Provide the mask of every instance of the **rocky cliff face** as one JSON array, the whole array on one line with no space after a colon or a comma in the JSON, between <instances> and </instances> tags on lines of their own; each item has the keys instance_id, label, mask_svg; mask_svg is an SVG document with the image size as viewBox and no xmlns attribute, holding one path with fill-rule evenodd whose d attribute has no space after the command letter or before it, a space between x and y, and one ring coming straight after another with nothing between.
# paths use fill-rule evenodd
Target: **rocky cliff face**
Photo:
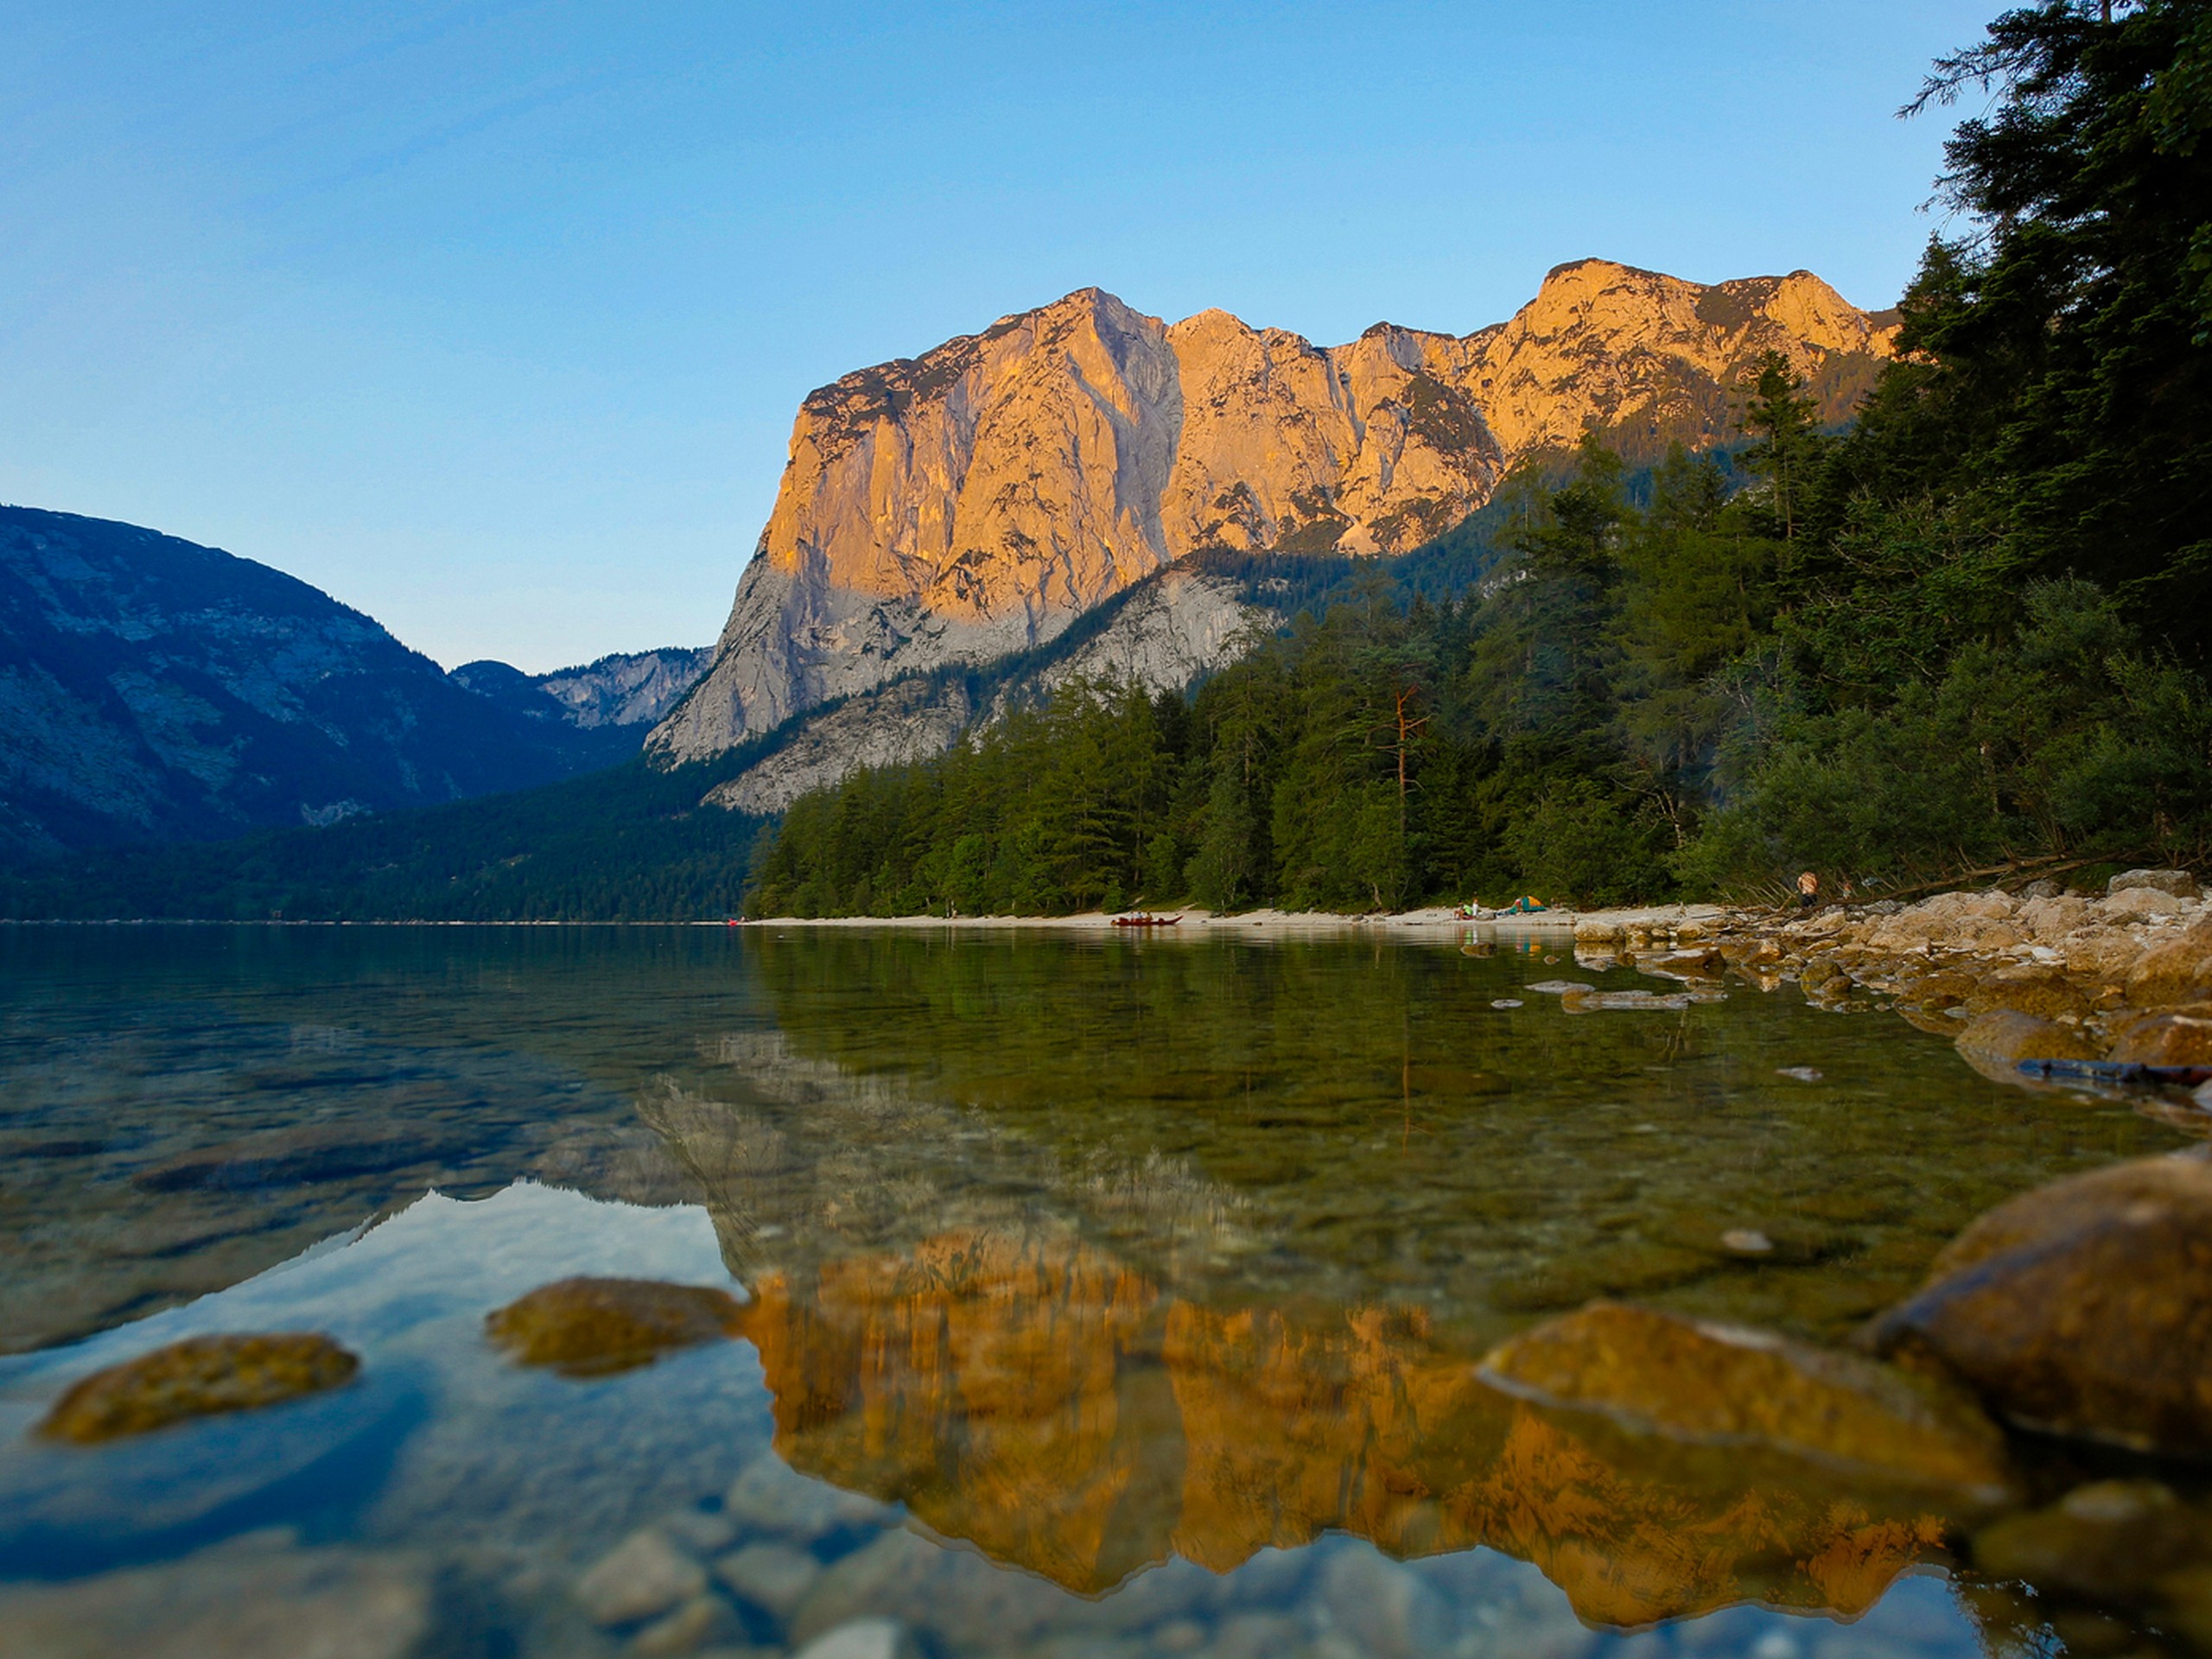
<instances>
[{"instance_id":1,"label":"rocky cliff face","mask_svg":"<svg viewBox=\"0 0 2212 1659\"><path fill-rule=\"evenodd\" d=\"M519 709L496 687L481 691L404 646L376 622L307 584L248 560L130 525L24 508L0 508L0 862L16 862L78 847L123 842L212 838L263 826L327 824L349 816L533 785L634 753L643 725L584 732L554 691L497 664L535 703Z\"/></svg>"},{"instance_id":2,"label":"rocky cliff face","mask_svg":"<svg viewBox=\"0 0 2212 1659\"><path fill-rule=\"evenodd\" d=\"M709 668L714 653L711 646L612 654L582 666L533 676L493 658L472 662L452 671L450 678L526 723L570 758L569 772L613 766L634 755L650 731Z\"/></svg>"},{"instance_id":3,"label":"rocky cliff face","mask_svg":"<svg viewBox=\"0 0 2212 1659\"><path fill-rule=\"evenodd\" d=\"M1243 600L1234 582L1192 569L1172 568L1128 590L1103 626L1083 640L1063 635L1061 651L986 690L981 701L962 677L916 676L874 687L800 719L773 753L707 795L705 804L760 815L781 812L803 793L835 784L858 769L914 763L946 753L974 724L995 721L1012 708L1037 701L1075 680L1128 682L1152 690L1182 690L1197 677L1225 664L1245 630L1268 614Z\"/></svg>"},{"instance_id":4,"label":"rocky cliff face","mask_svg":"<svg viewBox=\"0 0 2212 1659\"><path fill-rule=\"evenodd\" d=\"M1534 301L1510 321L1461 338L1380 324L1348 345L1327 348L1211 310L1169 326L1090 289L912 359L855 372L810 395L799 410L780 493L705 678L647 742L671 762L715 754L817 703L950 661L976 662L1051 639L1083 610L1192 552L1211 549L1387 554L1411 550L1482 504L1513 462L1601 426L1632 456L1726 436L1737 391L1762 353L1781 349L1808 377L1828 413L1840 417L1892 347L1894 320L1856 310L1809 273L1701 286L1597 260L1554 270Z\"/></svg>"}]
</instances>

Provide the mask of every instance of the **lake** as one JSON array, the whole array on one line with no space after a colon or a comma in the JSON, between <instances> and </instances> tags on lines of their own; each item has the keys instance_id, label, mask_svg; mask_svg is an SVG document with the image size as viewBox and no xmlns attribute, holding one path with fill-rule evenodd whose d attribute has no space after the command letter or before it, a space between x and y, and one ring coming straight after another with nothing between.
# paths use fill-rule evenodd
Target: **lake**
<instances>
[{"instance_id":1,"label":"lake","mask_svg":"<svg viewBox=\"0 0 2212 1659\"><path fill-rule=\"evenodd\" d=\"M1866 1490L1824 1471L1679 1445L1497 1393L1475 1375L1490 1347L1539 1319L1607 1295L1840 1344L1980 1211L2056 1176L2185 1144L2180 1130L2115 1103L2024 1091L1977 1076L1944 1040L1884 1013L1835 1014L1735 980L1699 988L1578 963L1564 938L1184 928L1164 938L1040 930L90 927L0 931L0 1652L601 1655L789 1651L852 1620L891 1616L926 1656L1743 1654L1758 1659L2056 1650L2031 1586L1982 1584L1956 1558L1957 1520L1928 1493ZM73 1379L186 1336L257 1330L327 1332L362 1359L355 1381L329 1393L86 1447L33 1433ZM745 1304L737 1335L600 1377L517 1366L485 1338L486 1315L536 1287L577 1274L722 1287ZM1655 994L1594 1008L1561 985Z\"/></svg>"}]
</instances>

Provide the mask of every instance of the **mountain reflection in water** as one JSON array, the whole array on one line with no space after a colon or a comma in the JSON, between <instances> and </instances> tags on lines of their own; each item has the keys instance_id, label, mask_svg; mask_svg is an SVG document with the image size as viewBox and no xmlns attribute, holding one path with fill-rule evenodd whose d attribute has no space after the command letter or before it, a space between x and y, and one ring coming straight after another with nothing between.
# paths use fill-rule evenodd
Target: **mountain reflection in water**
<instances>
[{"instance_id":1,"label":"mountain reflection in water","mask_svg":"<svg viewBox=\"0 0 2212 1659\"><path fill-rule=\"evenodd\" d=\"M613 1657L646 1627L588 1618L576 1591L591 1566L643 1529L686 1539L702 1577L756 1548L815 1589L772 1613L716 1576L696 1647L800 1647L833 1612L908 1618L932 1659L1090 1643L1282 1654L1421 1651L1355 1627L1382 1573L1447 1610L1446 1650L1585 1656L1617 1642L1777 1655L1784 1610L1821 1656L1961 1654L1989 1619L1951 1555L1961 1522L1942 1494L1891 1489L1780 1454L1689 1446L1504 1395L1476 1375L1490 1348L1547 1315L1607 1295L1834 1343L1918 1279L1939 1247L1981 1210L2061 1174L2178 1144L2176 1130L2115 1105L2018 1093L1972 1074L1945 1042L1882 1015L1846 1019L1732 983L1719 1001L1568 1015L1539 982L1661 989L1629 969L1372 938L1139 939L875 932L177 930L0 935L0 1650L35 1617L68 1631L127 1590L150 1607L239 1537L414 1590L423 1619L469 1617L428 1649ZM321 1328L362 1355L359 1384L330 1397L80 1454L40 1447L22 1433L73 1376L200 1331ZM592 1382L518 1371L483 1341L485 1315L540 1284L577 1273L742 1287L741 1337ZM817 1532L744 1518L732 1495L768 1447L791 1471L870 1499ZM306 1480L324 1425L345 1478ZM2026 1605L2001 1642L2044 1642ZM1750 1229L1772 1249L1745 1261L1726 1239ZM138 1650L73 1634L71 1653Z\"/></svg>"},{"instance_id":2,"label":"mountain reflection in water","mask_svg":"<svg viewBox=\"0 0 2212 1659\"><path fill-rule=\"evenodd\" d=\"M1907 1566L1942 1556L1946 1517L1908 1496L1851 1491L1810 1468L1772 1468L1551 1414L1483 1385L1471 1355L1434 1342L1425 1310L1382 1307L1215 1310L1177 1299L1077 1241L973 1232L933 1237L906 1255L837 1262L800 1281L776 1274L760 1280L747 1324L774 1397L777 1452L801 1471L906 1506L935 1529L1083 1593L1096 1593L1171 1554L1226 1573L1268 1547L1294 1548L1342 1529L1402 1559L1487 1545L1540 1566L1586 1621L1634 1627L1744 1602L1859 1617Z\"/></svg>"}]
</instances>

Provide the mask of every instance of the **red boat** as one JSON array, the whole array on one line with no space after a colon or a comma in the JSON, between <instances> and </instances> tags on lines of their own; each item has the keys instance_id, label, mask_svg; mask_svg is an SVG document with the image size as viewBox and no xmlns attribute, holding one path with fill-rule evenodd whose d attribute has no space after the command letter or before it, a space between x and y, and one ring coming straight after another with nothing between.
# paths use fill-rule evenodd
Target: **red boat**
<instances>
[{"instance_id":1,"label":"red boat","mask_svg":"<svg viewBox=\"0 0 2212 1659\"><path fill-rule=\"evenodd\" d=\"M1112 918L1112 925L1117 927L1149 927L1176 925L1181 919L1179 915L1163 917L1143 912L1137 912Z\"/></svg>"}]
</instances>

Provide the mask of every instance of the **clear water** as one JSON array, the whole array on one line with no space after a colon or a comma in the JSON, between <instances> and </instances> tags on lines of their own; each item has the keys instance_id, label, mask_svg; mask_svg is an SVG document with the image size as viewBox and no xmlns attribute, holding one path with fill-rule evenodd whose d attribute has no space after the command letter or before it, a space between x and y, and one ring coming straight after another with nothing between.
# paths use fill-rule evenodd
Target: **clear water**
<instances>
[{"instance_id":1,"label":"clear water","mask_svg":"<svg viewBox=\"0 0 2212 1659\"><path fill-rule=\"evenodd\" d=\"M1578 965L1557 941L835 930L0 929L0 1652L294 1651L319 1631L346 1655L788 1650L850 1617L899 1617L929 1655L1167 1653L1936 1655L2060 1644L1955 1562L1951 1516L1802 1471L1702 1457L1504 1398L1473 1376L1488 1346L1544 1314L1610 1294L1834 1341L1916 1281L1936 1250L1979 1211L2058 1174L2181 1144L2180 1131L2117 1104L2002 1087L1893 1015L1829 1013L1739 983L1689 1006L1569 1013L1548 982L1675 993L1674 983ZM364 1357L359 1382L327 1395L92 1449L42 1444L29 1431L70 1380L189 1333L327 1330ZM748 1301L742 1337L591 1382L515 1368L483 1341L484 1315L533 1287L579 1272L728 1286ZM664 1611L595 1623L588 1569L644 1528L688 1578ZM1729 1231L1764 1232L1771 1253L1732 1255Z\"/></svg>"}]
</instances>

